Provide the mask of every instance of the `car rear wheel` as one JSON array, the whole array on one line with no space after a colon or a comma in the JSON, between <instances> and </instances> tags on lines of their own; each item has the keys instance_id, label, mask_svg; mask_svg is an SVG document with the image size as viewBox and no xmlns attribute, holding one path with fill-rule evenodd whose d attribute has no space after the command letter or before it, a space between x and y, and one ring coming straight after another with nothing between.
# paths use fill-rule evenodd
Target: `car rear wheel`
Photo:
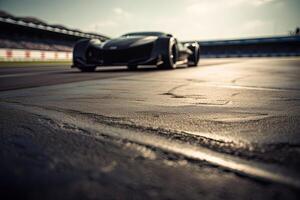
<instances>
[{"instance_id":1,"label":"car rear wheel","mask_svg":"<svg viewBox=\"0 0 300 200\"><path fill-rule=\"evenodd\" d=\"M198 66L199 58L199 53L197 48L195 48L192 55L190 56L189 61L189 67L194 67Z\"/></svg>"},{"instance_id":2,"label":"car rear wheel","mask_svg":"<svg viewBox=\"0 0 300 200\"><path fill-rule=\"evenodd\" d=\"M162 58L163 64L158 66L160 69L174 69L176 68L177 52L176 46L175 44L170 44L170 45L169 49L165 52L166 53L162 55ZM169 42L171 43L171 41Z\"/></svg>"}]
</instances>

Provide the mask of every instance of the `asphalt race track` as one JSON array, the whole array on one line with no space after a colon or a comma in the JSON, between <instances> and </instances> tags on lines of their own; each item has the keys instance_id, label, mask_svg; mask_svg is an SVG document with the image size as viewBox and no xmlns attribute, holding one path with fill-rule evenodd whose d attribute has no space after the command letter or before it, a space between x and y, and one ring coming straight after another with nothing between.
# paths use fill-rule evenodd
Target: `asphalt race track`
<instances>
[{"instance_id":1,"label":"asphalt race track","mask_svg":"<svg viewBox=\"0 0 300 200\"><path fill-rule=\"evenodd\" d=\"M0 67L0 178L0 195L6 199L18 197L22 199L55 199L63 197L67 199L254 199L299 199L300 192L300 58L248 58L226 59L202 59L198 67L159 71L154 68L144 68L134 71L129 71L124 68L99 68L95 73L82 73L68 66L18 67Z\"/></svg>"}]
</instances>

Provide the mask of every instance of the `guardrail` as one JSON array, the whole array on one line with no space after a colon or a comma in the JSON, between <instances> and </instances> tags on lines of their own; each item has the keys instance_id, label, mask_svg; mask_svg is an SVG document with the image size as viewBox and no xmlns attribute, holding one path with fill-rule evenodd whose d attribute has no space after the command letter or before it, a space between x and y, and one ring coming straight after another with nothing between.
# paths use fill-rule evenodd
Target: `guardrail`
<instances>
[{"instance_id":1,"label":"guardrail","mask_svg":"<svg viewBox=\"0 0 300 200\"><path fill-rule=\"evenodd\" d=\"M72 57L72 52L52 51L33 50L17 49L0 49L0 61L71 61Z\"/></svg>"}]
</instances>

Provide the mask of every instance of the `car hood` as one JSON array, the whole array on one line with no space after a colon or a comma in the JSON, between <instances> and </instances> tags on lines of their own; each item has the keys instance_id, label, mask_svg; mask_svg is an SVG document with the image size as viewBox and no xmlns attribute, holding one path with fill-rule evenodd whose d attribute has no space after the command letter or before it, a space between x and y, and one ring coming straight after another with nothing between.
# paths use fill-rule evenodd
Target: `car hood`
<instances>
[{"instance_id":1,"label":"car hood","mask_svg":"<svg viewBox=\"0 0 300 200\"><path fill-rule=\"evenodd\" d=\"M102 48L105 49L115 50L116 49L124 49L141 45L147 44L155 41L159 37L153 36L135 36L133 37L122 37L106 41L107 42L102 43Z\"/></svg>"}]
</instances>

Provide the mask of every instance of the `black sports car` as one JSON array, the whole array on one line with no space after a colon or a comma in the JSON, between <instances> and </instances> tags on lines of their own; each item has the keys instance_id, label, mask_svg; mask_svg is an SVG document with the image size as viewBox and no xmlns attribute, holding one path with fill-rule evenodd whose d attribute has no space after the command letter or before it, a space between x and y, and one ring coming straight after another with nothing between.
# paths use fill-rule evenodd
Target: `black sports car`
<instances>
[{"instance_id":1,"label":"black sports car","mask_svg":"<svg viewBox=\"0 0 300 200\"><path fill-rule=\"evenodd\" d=\"M81 40L75 44L73 52L73 66L83 71L94 71L97 66L107 66L124 65L128 66L128 69L136 69L138 65L155 65L162 69L172 69L176 68L176 65L182 64L186 64L189 66L197 66L200 54L200 48L197 42L184 44L177 41L172 35L160 32L138 32L136 33L132 33L126 34L118 38L109 40L102 42L97 39L85 39Z\"/></svg>"}]
</instances>

